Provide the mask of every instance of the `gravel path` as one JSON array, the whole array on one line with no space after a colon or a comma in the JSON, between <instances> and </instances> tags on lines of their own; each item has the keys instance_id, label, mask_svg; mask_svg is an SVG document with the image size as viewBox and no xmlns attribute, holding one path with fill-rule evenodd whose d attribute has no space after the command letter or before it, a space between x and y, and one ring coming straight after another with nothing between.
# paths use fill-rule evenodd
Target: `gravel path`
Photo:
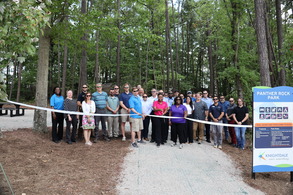
<instances>
[{"instance_id":1,"label":"gravel path","mask_svg":"<svg viewBox=\"0 0 293 195\"><path fill-rule=\"evenodd\" d=\"M0 127L2 130L3 131L8 131L19 128L32 128L33 126L33 122L34 110L30 109L26 109L25 111L25 115L24 116L20 116L10 117L10 112L6 115L0 116L1 121L0 126ZM51 117L51 112L47 112L47 123L48 127L51 126L52 126Z\"/></svg>"},{"instance_id":2,"label":"gravel path","mask_svg":"<svg viewBox=\"0 0 293 195\"><path fill-rule=\"evenodd\" d=\"M117 187L118 193L123 194L185 194L183 195L195 194L265 194L252 188L243 182L238 169L236 169L233 163L225 153L218 149L213 148L212 145L206 142L200 145L196 143L191 145L185 144L182 150L178 146L172 147L168 144L162 145L158 149L155 145L148 142L144 145L140 144L138 149L132 148L132 152L127 155L123 166L123 171L120 177L120 182Z\"/></svg>"}]
</instances>

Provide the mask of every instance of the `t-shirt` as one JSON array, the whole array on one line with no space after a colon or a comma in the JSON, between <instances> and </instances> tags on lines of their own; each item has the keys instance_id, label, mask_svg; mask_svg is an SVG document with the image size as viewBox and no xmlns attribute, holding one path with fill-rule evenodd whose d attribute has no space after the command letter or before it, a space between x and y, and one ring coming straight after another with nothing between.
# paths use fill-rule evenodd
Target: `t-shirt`
<instances>
[{"instance_id":1,"label":"t-shirt","mask_svg":"<svg viewBox=\"0 0 293 195\"><path fill-rule=\"evenodd\" d=\"M134 96L134 95L130 97L129 102L129 108L134 108L136 111L137 112L141 114L142 114L142 105L141 100L139 96ZM130 114L134 114L135 115L130 115L131 118L142 118L142 116L138 115L131 110L130 113Z\"/></svg>"},{"instance_id":2,"label":"t-shirt","mask_svg":"<svg viewBox=\"0 0 293 195\"><path fill-rule=\"evenodd\" d=\"M229 105L226 112L229 117L232 113L233 115L234 109L236 106L236 104L232 104L232 106L230 103Z\"/></svg>"},{"instance_id":3,"label":"t-shirt","mask_svg":"<svg viewBox=\"0 0 293 195\"><path fill-rule=\"evenodd\" d=\"M193 116L194 119L201 120L205 120L205 119L206 116L205 111L208 111L209 110L206 103L205 102L200 100L199 102L195 101L196 102L193 102L194 111Z\"/></svg>"},{"instance_id":4,"label":"t-shirt","mask_svg":"<svg viewBox=\"0 0 293 195\"><path fill-rule=\"evenodd\" d=\"M176 105L172 105L169 111L172 112L172 116L175 117L184 117L184 112L188 111L187 110L186 106L185 106L181 104L177 107ZM186 119L184 118L172 118L171 121L173 123L185 123L186 121Z\"/></svg>"},{"instance_id":5,"label":"t-shirt","mask_svg":"<svg viewBox=\"0 0 293 195\"><path fill-rule=\"evenodd\" d=\"M142 101L142 110L143 114L149 115L152 111L153 102L151 102L148 100L144 101L143 99Z\"/></svg>"},{"instance_id":6,"label":"t-shirt","mask_svg":"<svg viewBox=\"0 0 293 195\"><path fill-rule=\"evenodd\" d=\"M94 92L92 95L92 100L95 102L96 108L102 109L106 108L107 104L107 101L108 97L107 93L102 91L103 92Z\"/></svg>"},{"instance_id":7,"label":"t-shirt","mask_svg":"<svg viewBox=\"0 0 293 195\"><path fill-rule=\"evenodd\" d=\"M223 111L224 113L223 108L222 106L218 104L217 106L214 104L210 106L209 111L213 116L214 118L218 118L221 114Z\"/></svg>"},{"instance_id":8,"label":"t-shirt","mask_svg":"<svg viewBox=\"0 0 293 195\"><path fill-rule=\"evenodd\" d=\"M241 122L245 117L246 113L248 113L248 108L246 106L242 106L241 108L238 106L234 108L234 113L236 118L238 122ZM245 125L247 124L247 120L242 124Z\"/></svg>"},{"instance_id":9,"label":"t-shirt","mask_svg":"<svg viewBox=\"0 0 293 195\"><path fill-rule=\"evenodd\" d=\"M53 94L50 99L50 106L57 110L64 110L64 100L63 96L58 96L55 94Z\"/></svg>"},{"instance_id":10,"label":"t-shirt","mask_svg":"<svg viewBox=\"0 0 293 195\"><path fill-rule=\"evenodd\" d=\"M130 98L133 94L130 92L127 94L124 92L120 94L119 97L119 101L122 101L124 105L128 108L129 108L129 100Z\"/></svg>"},{"instance_id":11,"label":"t-shirt","mask_svg":"<svg viewBox=\"0 0 293 195\"><path fill-rule=\"evenodd\" d=\"M153 107L156 107L156 109L163 109L164 110L168 108L168 104L167 103L163 101L159 103L159 101L154 101L153 103ZM155 111L154 114L157 115L161 115L159 116L163 115L163 111Z\"/></svg>"},{"instance_id":12,"label":"t-shirt","mask_svg":"<svg viewBox=\"0 0 293 195\"><path fill-rule=\"evenodd\" d=\"M82 103L85 99L86 95L87 94L83 92L81 93L80 93L77 99L77 101L80 101Z\"/></svg>"}]
</instances>

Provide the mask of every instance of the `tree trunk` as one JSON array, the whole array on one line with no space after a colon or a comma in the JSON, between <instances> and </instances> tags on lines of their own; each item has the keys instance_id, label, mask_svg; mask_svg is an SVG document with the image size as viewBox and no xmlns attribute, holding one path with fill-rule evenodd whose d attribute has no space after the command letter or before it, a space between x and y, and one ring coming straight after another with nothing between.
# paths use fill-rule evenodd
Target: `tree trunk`
<instances>
[{"instance_id":1,"label":"tree trunk","mask_svg":"<svg viewBox=\"0 0 293 195\"><path fill-rule=\"evenodd\" d=\"M207 39L209 40L208 43L208 59L209 63L210 75L210 95L214 96L214 81L215 83L214 76L214 72L213 59L212 42L210 39L209 41L211 33L209 29L207 31Z\"/></svg>"},{"instance_id":2,"label":"tree trunk","mask_svg":"<svg viewBox=\"0 0 293 195\"><path fill-rule=\"evenodd\" d=\"M58 55L57 62L57 69L58 67L57 72L57 86L60 86L61 84L61 55L60 46L58 43L58 47L57 51L58 49L57 53L58 51L57 57Z\"/></svg>"},{"instance_id":3,"label":"tree trunk","mask_svg":"<svg viewBox=\"0 0 293 195\"><path fill-rule=\"evenodd\" d=\"M168 4L168 0L165 0L165 18L166 22L165 31L166 50L166 67L167 79L166 83L167 89L169 89L169 85L170 81L169 77L170 65L170 54L169 56L170 52L169 50L170 38L170 34L169 29L170 31L169 21ZM165 87L164 85L163 87Z\"/></svg>"},{"instance_id":4,"label":"tree trunk","mask_svg":"<svg viewBox=\"0 0 293 195\"><path fill-rule=\"evenodd\" d=\"M16 76L17 72L16 74L17 63L18 64L17 60L14 60L14 64L13 75L11 77L11 82L9 96L9 100L11 100L12 96L12 91L13 93L14 85Z\"/></svg>"},{"instance_id":5,"label":"tree trunk","mask_svg":"<svg viewBox=\"0 0 293 195\"><path fill-rule=\"evenodd\" d=\"M66 84L67 76L67 70L68 54L68 48L66 44L64 47L64 55L63 64L63 68L62 83L62 91L61 93L64 97L65 95Z\"/></svg>"},{"instance_id":6,"label":"tree trunk","mask_svg":"<svg viewBox=\"0 0 293 195\"><path fill-rule=\"evenodd\" d=\"M48 83L48 72L49 60L50 44L49 29L47 26L44 30L44 34L40 33L39 45L38 56L37 79L36 82L36 94L35 98L36 102L36 106L38 106L46 108L47 106ZM41 110L35 110L34 115L34 122L33 127L35 131L44 132L48 132L47 125L47 111Z\"/></svg>"},{"instance_id":7,"label":"tree trunk","mask_svg":"<svg viewBox=\"0 0 293 195\"><path fill-rule=\"evenodd\" d=\"M120 19L120 0L117 0L117 18L118 16L117 26L118 30L117 43L116 60L117 65L116 68L116 81L118 86L120 86L120 49L121 51L120 45L121 37L120 32L121 28Z\"/></svg>"},{"instance_id":8,"label":"tree trunk","mask_svg":"<svg viewBox=\"0 0 293 195\"><path fill-rule=\"evenodd\" d=\"M20 61L18 68L18 81L17 92L16 101L19 102L20 98L21 83L22 69L22 64Z\"/></svg>"},{"instance_id":9,"label":"tree trunk","mask_svg":"<svg viewBox=\"0 0 293 195\"><path fill-rule=\"evenodd\" d=\"M276 0L276 16L277 26L278 44L278 63L280 67L279 78L279 83L281 86L285 86L286 84L285 68L282 62L282 53L283 35L282 21L281 10L281 0Z\"/></svg>"},{"instance_id":10,"label":"tree trunk","mask_svg":"<svg viewBox=\"0 0 293 195\"><path fill-rule=\"evenodd\" d=\"M99 57L99 32L97 29L96 34L96 47L95 62L95 83L100 83L101 81L100 72Z\"/></svg>"},{"instance_id":11,"label":"tree trunk","mask_svg":"<svg viewBox=\"0 0 293 195\"><path fill-rule=\"evenodd\" d=\"M84 45L82 49L82 54L80 67L79 80L79 84L78 91L81 91L82 89L82 85L86 84L87 82L87 53L86 48ZM81 12L82 14L86 14L87 10L87 2L86 0L82 0ZM85 45L87 41L87 35L85 32L84 35L82 38L82 39L84 42Z\"/></svg>"},{"instance_id":12,"label":"tree trunk","mask_svg":"<svg viewBox=\"0 0 293 195\"><path fill-rule=\"evenodd\" d=\"M264 86L271 86L270 73L269 69L268 52L267 40L266 36L265 17L265 9L264 11L265 5L265 0L254 0L255 5L256 21L256 30L257 38L258 52L258 56L260 68L261 85Z\"/></svg>"}]
</instances>

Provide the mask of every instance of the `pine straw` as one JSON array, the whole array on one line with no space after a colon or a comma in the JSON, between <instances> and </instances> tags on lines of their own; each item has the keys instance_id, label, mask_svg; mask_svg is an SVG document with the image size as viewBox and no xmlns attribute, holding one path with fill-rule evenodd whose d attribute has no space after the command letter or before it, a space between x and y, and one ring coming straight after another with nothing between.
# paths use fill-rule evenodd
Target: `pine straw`
<instances>
[{"instance_id":1,"label":"pine straw","mask_svg":"<svg viewBox=\"0 0 293 195\"><path fill-rule=\"evenodd\" d=\"M129 152L129 142L121 142L121 140L111 140L110 142L100 141L90 147L84 145L83 141L70 145L64 142L57 144L51 141L51 134L43 134L35 132L30 129L18 129L20 130L9 132L4 132L4 138L0 138L0 160L12 185L15 194L19 194L23 193L30 194L82 194L116 194L115 186L118 181L124 156Z\"/></svg>"}]
</instances>

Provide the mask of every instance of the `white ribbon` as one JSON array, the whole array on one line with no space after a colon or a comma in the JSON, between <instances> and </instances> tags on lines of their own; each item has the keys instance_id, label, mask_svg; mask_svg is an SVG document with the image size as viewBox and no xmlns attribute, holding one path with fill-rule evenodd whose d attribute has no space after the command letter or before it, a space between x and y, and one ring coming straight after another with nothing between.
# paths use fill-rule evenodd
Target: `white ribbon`
<instances>
[{"instance_id":1,"label":"white ribbon","mask_svg":"<svg viewBox=\"0 0 293 195\"><path fill-rule=\"evenodd\" d=\"M25 104L8 100L6 101L9 102L9 103L27 107L36 109L40 110L44 110L46 111L62 113L66 114L79 115L85 115L83 112L74 112L70 111L58 110L36 106ZM234 127L241 127L252 128L252 125L244 125L230 124L213 122L202 120L193 119L189 118L186 118L186 119L191 121L196 122L213 125L223 126ZM137 115L135 114L86 114L86 115L95 116L124 116ZM181 117L162 116L156 115L145 115L147 116L161 118L169 118L173 119L178 118L183 118Z\"/></svg>"}]
</instances>

